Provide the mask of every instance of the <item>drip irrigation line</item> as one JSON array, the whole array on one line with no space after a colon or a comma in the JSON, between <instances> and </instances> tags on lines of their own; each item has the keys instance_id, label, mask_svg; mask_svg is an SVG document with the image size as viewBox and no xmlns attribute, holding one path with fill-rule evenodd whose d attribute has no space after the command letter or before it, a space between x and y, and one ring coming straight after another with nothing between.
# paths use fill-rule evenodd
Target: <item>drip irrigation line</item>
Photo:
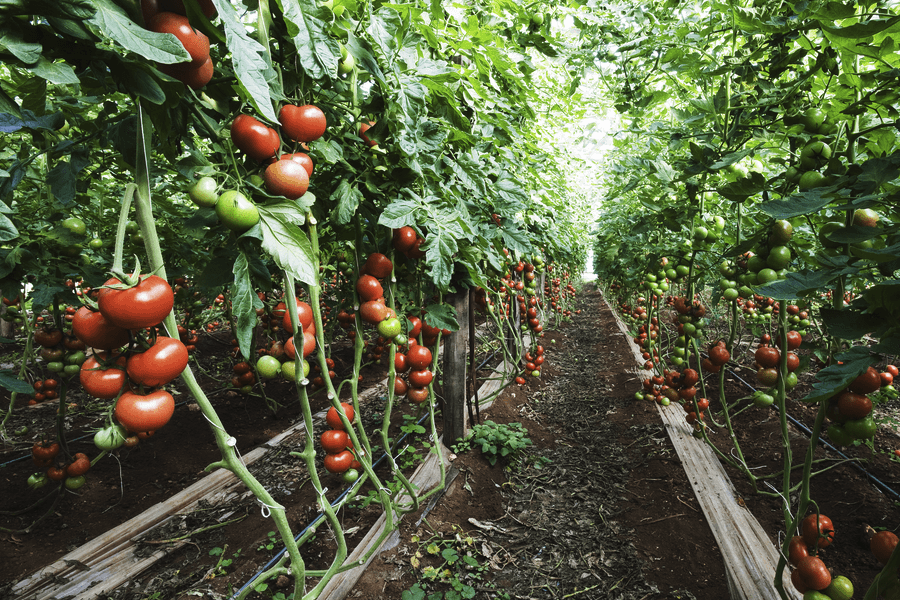
<instances>
[{"instance_id":1,"label":"drip irrigation line","mask_svg":"<svg viewBox=\"0 0 900 600\"><path fill-rule=\"evenodd\" d=\"M829 442L820 436L818 440L824 447L838 455L863 474L870 482L874 486L884 494L890 497L896 502L900 502L900 494L888 485L883 482L870 473L861 465L857 462L853 460ZM810 439L813 432L803 423L787 413L786 417L793 425L799 429ZM728 372L749 389L754 392L759 391L755 387L746 381L733 370L729 368ZM777 406L772 405L774 410L778 410Z\"/></svg>"}]
</instances>

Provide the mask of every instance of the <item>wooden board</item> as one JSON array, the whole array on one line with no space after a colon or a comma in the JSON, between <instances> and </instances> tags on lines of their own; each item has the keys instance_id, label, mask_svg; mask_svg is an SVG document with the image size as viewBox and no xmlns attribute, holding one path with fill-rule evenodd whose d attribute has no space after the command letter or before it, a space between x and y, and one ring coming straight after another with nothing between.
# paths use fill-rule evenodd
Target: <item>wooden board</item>
<instances>
[{"instance_id":1,"label":"wooden board","mask_svg":"<svg viewBox=\"0 0 900 600\"><path fill-rule=\"evenodd\" d=\"M707 444L693 438L693 431L686 421L681 406L674 403L666 407L656 405L696 496L723 556L730 595L733 600L771 600L779 597L774 586L775 571L779 558L778 551L754 516L742 503L717 455ZM645 362L622 321L608 306L634 355L637 363L641 366ZM784 587L790 598L800 600L801 596L789 583ZM640 381L648 372L635 369ZM790 582L790 573L785 569L783 581Z\"/></svg>"}]
</instances>

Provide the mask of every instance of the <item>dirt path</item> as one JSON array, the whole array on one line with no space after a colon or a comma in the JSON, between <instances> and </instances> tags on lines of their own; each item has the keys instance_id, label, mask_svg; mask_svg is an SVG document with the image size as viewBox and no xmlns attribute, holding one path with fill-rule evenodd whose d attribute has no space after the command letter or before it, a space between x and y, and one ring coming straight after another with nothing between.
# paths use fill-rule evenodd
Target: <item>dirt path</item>
<instances>
[{"instance_id":1,"label":"dirt path","mask_svg":"<svg viewBox=\"0 0 900 600\"><path fill-rule=\"evenodd\" d=\"M632 355L597 292L585 293L579 302L582 310L562 332L546 334L543 343L548 352L544 379L530 382L523 388L510 387L483 417L499 423L522 422L535 445L509 470L491 466L475 452L466 453L453 462L461 472L439 504L418 527L414 518L404 522L400 545L376 558L350 597L373 599L399 598L420 579L419 586L429 591L450 590L450 583L430 583L423 568L446 561L428 554L427 545L418 540L451 539L457 534L472 537L471 554L490 566L482 582L462 576L482 597L537 598L614 598L644 600L659 598L721 599L727 597L722 559L653 405L633 401L636 380ZM412 569L411 561L419 552L419 570Z\"/></svg>"}]
</instances>

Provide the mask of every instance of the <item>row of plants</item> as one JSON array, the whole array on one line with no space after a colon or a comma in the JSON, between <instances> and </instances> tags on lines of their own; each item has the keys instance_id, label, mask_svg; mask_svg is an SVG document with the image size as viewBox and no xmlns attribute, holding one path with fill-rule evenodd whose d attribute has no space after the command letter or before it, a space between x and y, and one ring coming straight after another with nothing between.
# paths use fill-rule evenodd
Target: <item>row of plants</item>
<instances>
[{"instance_id":1,"label":"row of plants","mask_svg":"<svg viewBox=\"0 0 900 600\"><path fill-rule=\"evenodd\" d=\"M878 425L873 408L897 398L893 383L898 344L897 270L900 265L896 195L900 147L897 142L894 37L900 18L890 3L698 3L665 13L661 2L645 14L620 24L622 34L634 40L636 22L644 23L642 43L607 44L620 58L607 72L616 85L616 108L630 127L609 157L609 196L620 203L608 206L595 241L595 266L609 293L634 325L635 342L642 346L649 376L638 396L682 403L698 437L709 442L709 429L729 435L735 451L720 457L743 473L761 493L785 497L783 543L774 585L782 599L787 597L781 569L790 563L793 586L807 598L849 599L853 594L852 582L828 570L821 557L843 515L822 516L809 492L814 453L822 433L836 446L870 444ZM736 414L753 405L775 405L780 413L784 462L780 488L764 489L744 458L731 423ZM868 598L896 592L899 557L891 555L897 539L890 531L872 537L873 551L885 568L864 594ZM809 447L798 464L791 451L786 413L796 400L817 407ZM734 360L756 366L758 391L748 397L726 398L725 373ZM711 413L704 374L715 374L721 409ZM801 372L815 373L811 388L795 388ZM795 466L803 470L799 483L790 478Z\"/></svg>"},{"instance_id":2,"label":"row of plants","mask_svg":"<svg viewBox=\"0 0 900 600\"><path fill-rule=\"evenodd\" d=\"M450 7L356 3L184 1L63 1L50 6L12 2L0 9L18 28L3 40L0 92L4 145L0 166L0 283L12 339L23 345L17 369L0 376L11 397L0 428L5 443L15 441L5 427L13 412L30 402L57 401L56 427L36 434L30 487L75 490L84 485L90 466L125 445L135 445L177 417L170 387L177 376L210 425L222 458L207 467L230 469L268 509L286 552L255 584L291 576L294 598L315 598L334 576L351 567L338 506L320 503L334 541L332 564L324 569L308 569L299 549L312 534L296 537L281 504L248 472L189 359L204 332L227 330L235 360L230 386L246 394L262 394L272 411L294 401L308 434L293 454L306 468L315 491L323 496L324 478L339 474L354 492L368 484L387 516L386 536L432 492L415 490L389 450L386 472L373 469L374 450L395 448L390 428L403 395L427 415L427 438L437 444L436 396L441 340L462 326L443 298L472 288L499 337L506 360L530 376L540 376L542 328L571 314L572 278L584 261L586 224L565 208L585 200L566 191L564 162L537 144L544 133L534 109L547 98L533 60L568 52L550 12L511 3ZM108 401L106 424L96 433L94 458L69 451L66 427L67 392L78 385L90 396ZM381 362L390 382L380 428L364 428L359 385L363 365ZM315 440L310 394L318 390L328 398L328 430ZM268 396L260 382L281 376L295 383L291 399ZM337 374L330 349L341 340L353 345L349 368Z\"/></svg>"}]
</instances>

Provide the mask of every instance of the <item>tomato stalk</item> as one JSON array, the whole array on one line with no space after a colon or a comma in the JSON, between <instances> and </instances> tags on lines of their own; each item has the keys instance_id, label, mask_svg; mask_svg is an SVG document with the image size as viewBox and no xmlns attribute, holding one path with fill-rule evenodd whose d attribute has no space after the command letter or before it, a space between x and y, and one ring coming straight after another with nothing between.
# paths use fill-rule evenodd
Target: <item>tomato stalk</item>
<instances>
[{"instance_id":1,"label":"tomato stalk","mask_svg":"<svg viewBox=\"0 0 900 600\"><path fill-rule=\"evenodd\" d=\"M284 507L276 501L260 482L253 476L238 456L235 449L236 441L226 431L214 408L197 381L189 364L182 373L182 379L199 406L203 415L209 422L222 458L208 466L207 471L219 466L232 471L254 494L260 502L271 510L271 515L287 549L296 578L294 596L300 598L304 563L293 537ZM148 116L143 110L139 98L137 104L138 116L136 178L135 200L137 220L144 238L144 242L152 270L166 279L164 263L152 211L149 176L150 169L149 160L152 125ZM177 337L177 323L172 310L162 323L170 336ZM120 215L120 229L117 238L117 254L121 250L120 246L124 231Z\"/></svg>"}]
</instances>

